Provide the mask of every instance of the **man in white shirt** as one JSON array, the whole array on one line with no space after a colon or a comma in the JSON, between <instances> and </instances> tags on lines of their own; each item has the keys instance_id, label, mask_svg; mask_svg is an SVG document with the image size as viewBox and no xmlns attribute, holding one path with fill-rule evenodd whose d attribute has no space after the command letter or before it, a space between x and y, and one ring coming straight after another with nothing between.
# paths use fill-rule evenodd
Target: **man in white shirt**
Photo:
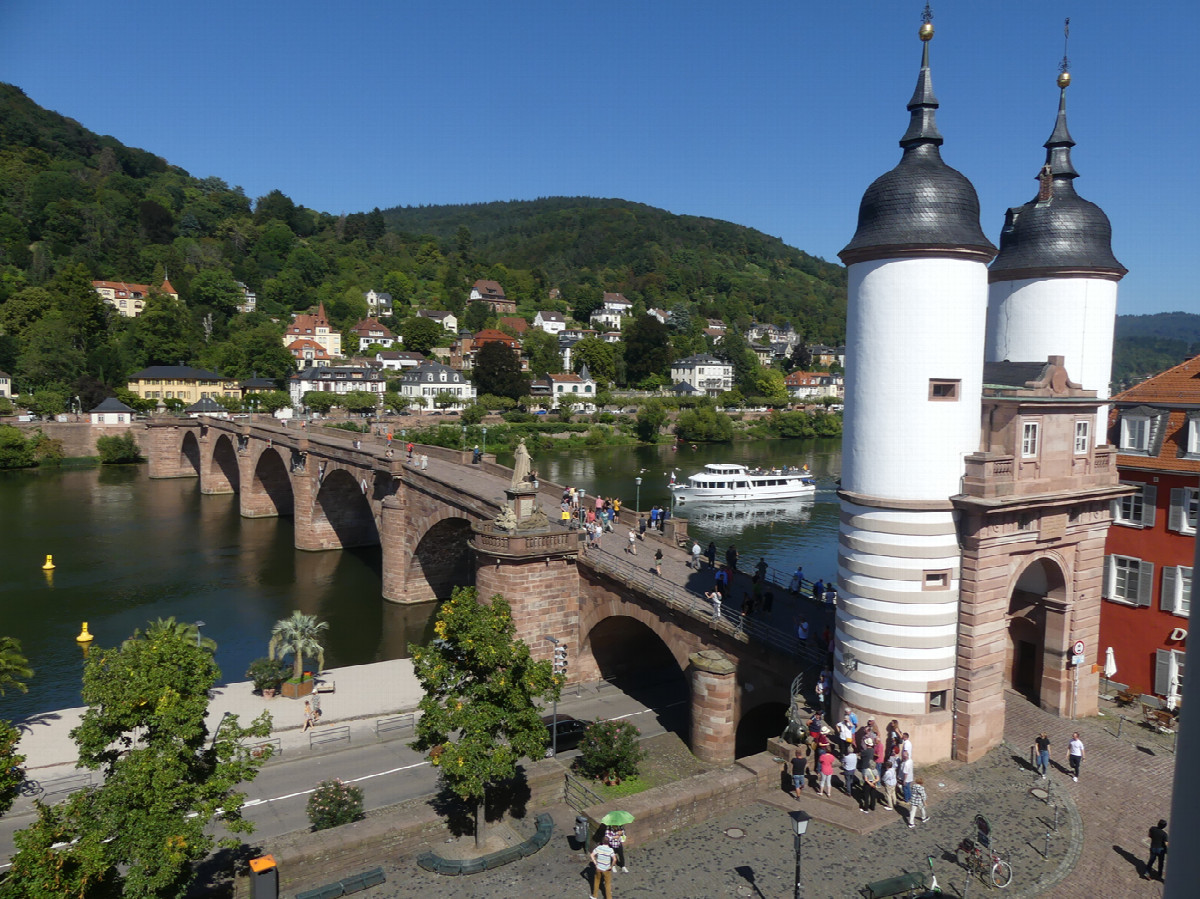
<instances>
[{"instance_id":1,"label":"man in white shirt","mask_svg":"<svg viewBox=\"0 0 1200 899\"><path fill-rule=\"evenodd\" d=\"M595 870L593 882L593 894L590 899L597 899L600 891L600 886L603 882L607 899L612 899L612 872L615 861L615 850L606 842L601 842L592 850L591 857Z\"/></svg>"},{"instance_id":2,"label":"man in white shirt","mask_svg":"<svg viewBox=\"0 0 1200 899\"><path fill-rule=\"evenodd\" d=\"M913 759L913 746L909 735L906 731L902 736L902 742L901 749L903 753L907 753L909 759Z\"/></svg>"},{"instance_id":3,"label":"man in white shirt","mask_svg":"<svg viewBox=\"0 0 1200 899\"><path fill-rule=\"evenodd\" d=\"M900 777L902 784L904 803L911 805L912 795L912 787L914 776L914 764L908 752L902 753Z\"/></svg>"},{"instance_id":4,"label":"man in white shirt","mask_svg":"<svg viewBox=\"0 0 1200 899\"><path fill-rule=\"evenodd\" d=\"M1076 732L1069 743L1068 748L1068 760L1073 773L1073 781L1078 782L1081 764L1085 754L1085 748L1078 732Z\"/></svg>"}]
</instances>

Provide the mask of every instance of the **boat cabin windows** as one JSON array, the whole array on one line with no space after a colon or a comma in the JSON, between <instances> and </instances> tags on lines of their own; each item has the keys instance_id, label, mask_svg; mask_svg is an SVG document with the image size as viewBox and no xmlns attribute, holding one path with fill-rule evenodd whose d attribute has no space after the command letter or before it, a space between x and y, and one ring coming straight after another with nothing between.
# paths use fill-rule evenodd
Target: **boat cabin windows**
<instances>
[{"instance_id":1,"label":"boat cabin windows","mask_svg":"<svg viewBox=\"0 0 1200 899\"><path fill-rule=\"evenodd\" d=\"M929 379L929 400L934 401L958 401L960 393L960 379Z\"/></svg>"}]
</instances>

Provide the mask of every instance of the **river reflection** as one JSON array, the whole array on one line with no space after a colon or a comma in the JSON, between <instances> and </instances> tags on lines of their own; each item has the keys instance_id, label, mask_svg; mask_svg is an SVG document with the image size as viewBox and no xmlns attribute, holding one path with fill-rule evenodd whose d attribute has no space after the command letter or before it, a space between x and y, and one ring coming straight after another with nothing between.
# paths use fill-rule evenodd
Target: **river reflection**
<instances>
[{"instance_id":1,"label":"river reflection","mask_svg":"<svg viewBox=\"0 0 1200 899\"><path fill-rule=\"evenodd\" d=\"M205 622L203 633L218 642L217 658L225 680L242 680L249 661L265 654L272 624L298 608L330 622L325 663L333 667L406 657L408 643L428 641L435 605L399 606L380 599L380 548L310 553L295 551L291 519L241 519L236 496L199 496L197 479L150 480L145 466L55 471L0 473L0 634L18 638L35 672L27 694L10 692L3 699L3 717L11 718L79 704L83 654L74 639L85 620L99 647L115 645L157 616ZM57 568L48 580L40 569L45 554L53 554Z\"/></svg>"}]
</instances>

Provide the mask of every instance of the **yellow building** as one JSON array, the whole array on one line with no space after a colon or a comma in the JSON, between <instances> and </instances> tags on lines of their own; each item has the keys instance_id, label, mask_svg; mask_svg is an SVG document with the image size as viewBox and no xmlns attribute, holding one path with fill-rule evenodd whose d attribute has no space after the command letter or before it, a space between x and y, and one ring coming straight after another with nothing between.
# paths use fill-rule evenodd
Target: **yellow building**
<instances>
[{"instance_id":1,"label":"yellow building","mask_svg":"<svg viewBox=\"0 0 1200 899\"><path fill-rule=\"evenodd\" d=\"M213 372L189 366L152 366L129 376L128 389L141 398L154 400L179 399L189 405L207 397L241 397L241 391L238 379L225 377Z\"/></svg>"}]
</instances>

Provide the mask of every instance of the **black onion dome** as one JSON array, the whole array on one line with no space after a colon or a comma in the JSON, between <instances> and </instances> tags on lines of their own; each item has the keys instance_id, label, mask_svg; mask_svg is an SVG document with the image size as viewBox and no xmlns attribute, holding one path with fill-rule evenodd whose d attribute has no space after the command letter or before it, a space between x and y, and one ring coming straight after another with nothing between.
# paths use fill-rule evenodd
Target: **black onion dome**
<instances>
[{"instance_id":1,"label":"black onion dome","mask_svg":"<svg viewBox=\"0 0 1200 899\"><path fill-rule=\"evenodd\" d=\"M1046 143L1046 161L1038 177L1041 185L1037 196L1028 203L1008 210L1000 239L1000 251L990 267L989 280L994 282L1031 278L1082 275L1119 280L1128 271L1113 255L1111 244L1111 223L1099 206L1082 198L1076 193L1073 182L1078 175L1071 162L1070 149L1074 144L1066 125L1065 90L1063 86L1054 131Z\"/></svg>"},{"instance_id":2,"label":"black onion dome","mask_svg":"<svg viewBox=\"0 0 1200 899\"><path fill-rule=\"evenodd\" d=\"M928 41L925 37L922 65L914 94L907 107L910 112L910 124L899 144L905 149L898 166L872 182L861 200L856 234L839 255L845 264L883 258L918 255L954 256L988 260L995 254L995 248L982 232L978 197L972 183L963 175L943 162L938 148L944 142L936 126L935 112L939 105L933 92L928 55Z\"/></svg>"}]
</instances>

